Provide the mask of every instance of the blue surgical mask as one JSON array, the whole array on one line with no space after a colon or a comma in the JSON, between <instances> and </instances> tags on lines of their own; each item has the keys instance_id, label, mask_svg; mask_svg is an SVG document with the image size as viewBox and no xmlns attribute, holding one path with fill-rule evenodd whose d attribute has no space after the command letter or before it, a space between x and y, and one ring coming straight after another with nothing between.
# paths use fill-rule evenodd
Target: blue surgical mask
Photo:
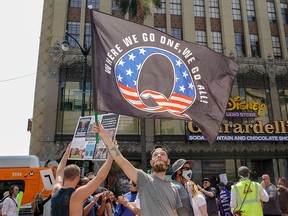
<instances>
[{"instance_id":1,"label":"blue surgical mask","mask_svg":"<svg viewBox=\"0 0 288 216\"><path fill-rule=\"evenodd\" d=\"M188 180L191 180L192 176L192 172L193 173L191 169L189 170L182 171L182 177Z\"/></svg>"}]
</instances>

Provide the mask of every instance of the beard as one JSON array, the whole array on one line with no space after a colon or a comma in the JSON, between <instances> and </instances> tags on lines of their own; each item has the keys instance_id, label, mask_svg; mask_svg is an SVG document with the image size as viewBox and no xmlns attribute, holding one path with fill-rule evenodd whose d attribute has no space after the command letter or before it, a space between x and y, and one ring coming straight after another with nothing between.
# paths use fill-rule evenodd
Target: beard
<instances>
[{"instance_id":1,"label":"beard","mask_svg":"<svg viewBox=\"0 0 288 216\"><path fill-rule=\"evenodd\" d=\"M152 170L155 172L166 172L166 171L168 168L168 162L166 161L157 160L153 162L152 165Z\"/></svg>"}]
</instances>

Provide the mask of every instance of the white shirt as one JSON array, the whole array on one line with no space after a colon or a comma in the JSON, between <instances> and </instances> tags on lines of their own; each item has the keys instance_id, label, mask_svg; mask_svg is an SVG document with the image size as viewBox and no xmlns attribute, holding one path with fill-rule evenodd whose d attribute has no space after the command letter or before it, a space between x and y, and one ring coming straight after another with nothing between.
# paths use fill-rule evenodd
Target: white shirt
<instances>
[{"instance_id":1,"label":"white shirt","mask_svg":"<svg viewBox=\"0 0 288 216\"><path fill-rule=\"evenodd\" d=\"M2 215L13 216L18 216L18 201L10 196L6 198L3 203L2 210Z\"/></svg>"},{"instance_id":2,"label":"white shirt","mask_svg":"<svg viewBox=\"0 0 288 216\"><path fill-rule=\"evenodd\" d=\"M206 201L204 196L200 194L196 197L194 197L189 200L192 202L193 212L194 210L194 216L202 216L201 212L199 208L200 207L204 205L206 205Z\"/></svg>"}]
</instances>

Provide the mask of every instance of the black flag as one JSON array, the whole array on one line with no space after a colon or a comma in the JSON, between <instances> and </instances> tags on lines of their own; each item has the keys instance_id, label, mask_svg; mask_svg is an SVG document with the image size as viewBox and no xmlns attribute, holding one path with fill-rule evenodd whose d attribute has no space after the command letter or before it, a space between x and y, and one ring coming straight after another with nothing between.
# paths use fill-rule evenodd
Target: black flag
<instances>
[{"instance_id":1,"label":"black flag","mask_svg":"<svg viewBox=\"0 0 288 216\"><path fill-rule=\"evenodd\" d=\"M91 11L91 19L93 50L92 54L93 62L93 78L94 96L94 106L95 110L111 112L135 117L148 118L176 119L192 121L200 128L208 141L212 143L216 140L221 123L223 119L233 83L239 66L233 61L225 56L214 51L209 48L178 39L147 26L141 25L100 12Z\"/></svg>"}]
</instances>

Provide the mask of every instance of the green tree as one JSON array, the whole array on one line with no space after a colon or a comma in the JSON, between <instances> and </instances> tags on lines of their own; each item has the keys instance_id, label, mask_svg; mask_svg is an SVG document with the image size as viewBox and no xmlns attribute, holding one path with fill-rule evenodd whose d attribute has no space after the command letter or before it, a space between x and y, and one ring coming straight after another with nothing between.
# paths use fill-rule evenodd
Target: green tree
<instances>
[{"instance_id":1,"label":"green tree","mask_svg":"<svg viewBox=\"0 0 288 216\"><path fill-rule=\"evenodd\" d=\"M122 15L126 15L128 13L131 19L137 23L142 24L143 24L144 20L146 17L146 16L151 14L150 9L153 5L154 6L157 8L161 8L161 0L116 0L116 4L117 4L122 14Z\"/></svg>"}]
</instances>

